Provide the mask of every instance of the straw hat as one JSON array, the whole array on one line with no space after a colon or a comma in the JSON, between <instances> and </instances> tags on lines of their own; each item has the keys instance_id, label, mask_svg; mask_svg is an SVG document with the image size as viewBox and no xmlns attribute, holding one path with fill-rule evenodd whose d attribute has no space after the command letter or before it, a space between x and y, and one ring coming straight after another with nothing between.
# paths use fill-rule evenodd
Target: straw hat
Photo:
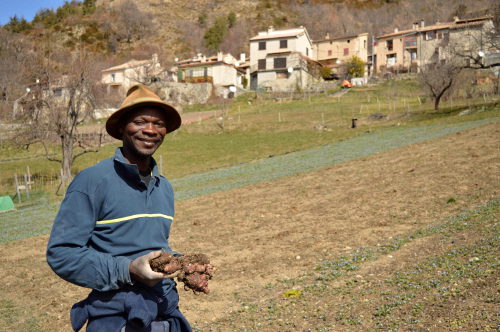
<instances>
[{"instance_id":1,"label":"straw hat","mask_svg":"<svg viewBox=\"0 0 500 332\"><path fill-rule=\"evenodd\" d=\"M152 91L147 87L141 84L130 87L128 91L125 99L118 110L113 113L108 119L105 126L109 135L117 139L121 140L122 136L120 130L123 125L121 121L124 116L130 111L139 107L153 106L163 111L166 116L166 121L167 133L173 132L181 126L181 117L174 107L164 102Z\"/></svg>"}]
</instances>

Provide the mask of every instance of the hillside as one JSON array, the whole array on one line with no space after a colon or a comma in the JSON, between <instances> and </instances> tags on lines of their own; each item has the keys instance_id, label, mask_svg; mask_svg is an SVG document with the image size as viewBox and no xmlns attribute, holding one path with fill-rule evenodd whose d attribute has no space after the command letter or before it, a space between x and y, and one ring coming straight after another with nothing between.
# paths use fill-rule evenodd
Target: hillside
<instances>
[{"instance_id":1,"label":"hillside","mask_svg":"<svg viewBox=\"0 0 500 332\"><path fill-rule=\"evenodd\" d=\"M493 12L495 0L482 0L474 1L452 0L437 1L431 0L415 1L393 0L339 0L335 1L317 0L219 0L215 1L205 0L182 1L178 0L146 0L142 1L120 0L87 0L68 2L56 11L41 11L32 22L11 22L3 27L38 39L50 32L57 35L59 42L72 49L82 42L93 47L95 51L105 54L116 61L120 58L148 56L153 52L160 53L164 61L170 62L175 57L189 56L198 52L211 53L218 49L235 54L248 51L248 39L257 32L270 26L281 28L305 25L313 39L321 39L327 32L334 36L342 36L365 32L375 35L398 28L410 27L412 22L423 19L427 24L449 20L454 16L476 16Z\"/></svg>"}]
</instances>

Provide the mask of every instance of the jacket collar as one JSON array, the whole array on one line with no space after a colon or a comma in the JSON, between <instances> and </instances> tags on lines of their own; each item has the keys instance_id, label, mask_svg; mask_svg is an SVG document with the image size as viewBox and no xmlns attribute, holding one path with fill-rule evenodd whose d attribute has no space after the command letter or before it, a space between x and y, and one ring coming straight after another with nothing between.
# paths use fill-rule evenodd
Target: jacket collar
<instances>
[{"instance_id":1,"label":"jacket collar","mask_svg":"<svg viewBox=\"0 0 500 332\"><path fill-rule=\"evenodd\" d=\"M141 182L139 174L139 170L136 164L132 164L128 163L123 155L121 147L118 147L115 152L114 161L118 168L120 172L124 177L132 180L135 182ZM159 178L159 173L156 161L151 156L151 163L150 168L151 166L152 174L158 182Z\"/></svg>"}]
</instances>

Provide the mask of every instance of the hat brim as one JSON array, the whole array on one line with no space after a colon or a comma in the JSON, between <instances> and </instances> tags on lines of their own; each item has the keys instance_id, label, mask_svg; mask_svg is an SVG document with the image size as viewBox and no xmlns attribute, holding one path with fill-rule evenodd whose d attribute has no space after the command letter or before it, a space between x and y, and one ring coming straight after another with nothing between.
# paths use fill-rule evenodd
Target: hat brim
<instances>
[{"instance_id":1,"label":"hat brim","mask_svg":"<svg viewBox=\"0 0 500 332\"><path fill-rule=\"evenodd\" d=\"M150 106L154 107L163 111L166 117L166 122L167 134L173 132L181 126L182 121L180 115L174 107L162 102L154 101L144 101L139 103L135 103L119 109L112 114L108 119L105 126L106 130L108 134L116 139L121 140L122 138L121 130L121 126L123 126L122 119L130 112L138 108Z\"/></svg>"}]
</instances>

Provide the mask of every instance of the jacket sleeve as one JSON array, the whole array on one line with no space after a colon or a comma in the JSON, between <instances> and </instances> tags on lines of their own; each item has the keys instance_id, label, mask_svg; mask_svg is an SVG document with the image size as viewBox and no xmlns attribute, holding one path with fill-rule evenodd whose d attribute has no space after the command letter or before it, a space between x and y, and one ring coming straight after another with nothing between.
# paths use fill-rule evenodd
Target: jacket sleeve
<instances>
[{"instance_id":1,"label":"jacket sleeve","mask_svg":"<svg viewBox=\"0 0 500 332\"><path fill-rule=\"evenodd\" d=\"M88 246L95 225L97 210L93 201L87 194L79 191L72 191L67 193L62 203L53 225L47 249L47 262L56 274L65 280L77 285L103 291L117 289L124 285L132 283L129 271L130 259L123 257L115 257L109 254L101 253Z\"/></svg>"}]
</instances>

